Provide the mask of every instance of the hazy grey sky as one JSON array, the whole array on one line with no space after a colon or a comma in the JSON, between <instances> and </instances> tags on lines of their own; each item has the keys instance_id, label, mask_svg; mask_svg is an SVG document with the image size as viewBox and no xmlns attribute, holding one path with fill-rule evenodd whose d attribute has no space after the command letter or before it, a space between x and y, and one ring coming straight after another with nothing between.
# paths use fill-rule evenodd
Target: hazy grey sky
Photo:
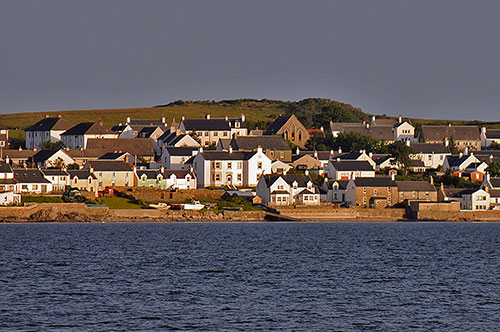
<instances>
[{"instance_id":1,"label":"hazy grey sky","mask_svg":"<svg viewBox=\"0 0 500 332\"><path fill-rule=\"evenodd\" d=\"M308 97L326 97L349 103L371 113L417 117L500 120L500 1L379 1L290 1L258 0L198 1L88 1L34 1L2 0L0 4L0 113L70 109L115 108L158 105L179 99L202 99L263 98L298 100Z\"/></svg>"}]
</instances>

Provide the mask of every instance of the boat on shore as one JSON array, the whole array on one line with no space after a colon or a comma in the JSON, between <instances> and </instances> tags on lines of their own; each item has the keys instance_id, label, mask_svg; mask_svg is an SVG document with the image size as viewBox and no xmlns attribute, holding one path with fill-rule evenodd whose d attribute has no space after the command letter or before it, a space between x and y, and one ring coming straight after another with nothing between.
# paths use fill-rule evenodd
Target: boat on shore
<instances>
[{"instance_id":1,"label":"boat on shore","mask_svg":"<svg viewBox=\"0 0 500 332\"><path fill-rule=\"evenodd\" d=\"M191 203L181 204L182 205L182 209L187 210L195 210L197 211L202 209L206 206L198 201L194 200Z\"/></svg>"},{"instance_id":2,"label":"boat on shore","mask_svg":"<svg viewBox=\"0 0 500 332\"><path fill-rule=\"evenodd\" d=\"M149 207L157 209L169 209L170 207L170 205L166 203L162 202L155 204L149 204Z\"/></svg>"}]
</instances>

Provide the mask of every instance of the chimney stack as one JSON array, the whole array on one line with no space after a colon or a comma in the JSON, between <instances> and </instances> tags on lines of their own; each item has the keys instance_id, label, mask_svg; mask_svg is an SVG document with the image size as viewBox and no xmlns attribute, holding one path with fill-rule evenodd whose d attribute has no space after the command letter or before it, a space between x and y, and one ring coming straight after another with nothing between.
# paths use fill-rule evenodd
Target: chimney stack
<instances>
[{"instance_id":1,"label":"chimney stack","mask_svg":"<svg viewBox=\"0 0 500 332\"><path fill-rule=\"evenodd\" d=\"M449 141L447 137L444 139L444 143L445 147L449 147Z\"/></svg>"},{"instance_id":2,"label":"chimney stack","mask_svg":"<svg viewBox=\"0 0 500 332\"><path fill-rule=\"evenodd\" d=\"M373 115L371 119L371 124L374 125L375 125L376 119L375 115L374 117ZM367 127L369 127L368 125Z\"/></svg>"},{"instance_id":3,"label":"chimney stack","mask_svg":"<svg viewBox=\"0 0 500 332\"><path fill-rule=\"evenodd\" d=\"M199 148L199 153L203 153L203 148L201 145Z\"/></svg>"},{"instance_id":4,"label":"chimney stack","mask_svg":"<svg viewBox=\"0 0 500 332\"><path fill-rule=\"evenodd\" d=\"M340 146L338 149L338 153L341 154L342 153L342 149Z\"/></svg>"},{"instance_id":5,"label":"chimney stack","mask_svg":"<svg viewBox=\"0 0 500 332\"><path fill-rule=\"evenodd\" d=\"M318 153L315 149L314 154L314 156L317 160L318 156Z\"/></svg>"},{"instance_id":6,"label":"chimney stack","mask_svg":"<svg viewBox=\"0 0 500 332\"><path fill-rule=\"evenodd\" d=\"M164 173L165 169L163 165L163 163L160 168L160 173Z\"/></svg>"},{"instance_id":7,"label":"chimney stack","mask_svg":"<svg viewBox=\"0 0 500 332\"><path fill-rule=\"evenodd\" d=\"M131 119L128 115L126 118L126 123L129 124L130 124L131 120Z\"/></svg>"},{"instance_id":8,"label":"chimney stack","mask_svg":"<svg viewBox=\"0 0 500 332\"><path fill-rule=\"evenodd\" d=\"M468 155L469 153L468 147L465 147L464 150L464 155Z\"/></svg>"},{"instance_id":9,"label":"chimney stack","mask_svg":"<svg viewBox=\"0 0 500 332\"><path fill-rule=\"evenodd\" d=\"M304 174L307 176L309 176L309 170L306 169Z\"/></svg>"},{"instance_id":10,"label":"chimney stack","mask_svg":"<svg viewBox=\"0 0 500 332\"><path fill-rule=\"evenodd\" d=\"M299 155L300 151L299 147L296 147L296 155Z\"/></svg>"},{"instance_id":11,"label":"chimney stack","mask_svg":"<svg viewBox=\"0 0 500 332\"><path fill-rule=\"evenodd\" d=\"M229 153L233 153L233 147L231 146L229 146Z\"/></svg>"},{"instance_id":12,"label":"chimney stack","mask_svg":"<svg viewBox=\"0 0 500 332\"><path fill-rule=\"evenodd\" d=\"M411 146L411 142L408 138L406 141L406 145L409 146Z\"/></svg>"},{"instance_id":13,"label":"chimney stack","mask_svg":"<svg viewBox=\"0 0 500 332\"><path fill-rule=\"evenodd\" d=\"M402 123L402 117L400 114L398 118L398 123Z\"/></svg>"},{"instance_id":14,"label":"chimney stack","mask_svg":"<svg viewBox=\"0 0 500 332\"><path fill-rule=\"evenodd\" d=\"M210 120L211 118L210 114L207 113L205 117L207 120Z\"/></svg>"},{"instance_id":15,"label":"chimney stack","mask_svg":"<svg viewBox=\"0 0 500 332\"><path fill-rule=\"evenodd\" d=\"M394 181L395 181L395 175L393 172L391 175L391 180Z\"/></svg>"},{"instance_id":16,"label":"chimney stack","mask_svg":"<svg viewBox=\"0 0 500 332\"><path fill-rule=\"evenodd\" d=\"M166 124L166 118L164 117L162 117L161 120L163 124Z\"/></svg>"},{"instance_id":17,"label":"chimney stack","mask_svg":"<svg viewBox=\"0 0 500 332\"><path fill-rule=\"evenodd\" d=\"M432 185L434 185L434 180L432 174L429 179L429 183Z\"/></svg>"},{"instance_id":18,"label":"chimney stack","mask_svg":"<svg viewBox=\"0 0 500 332\"><path fill-rule=\"evenodd\" d=\"M244 114L241 114L240 118L241 122L245 122L246 118Z\"/></svg>"}]
</instances>

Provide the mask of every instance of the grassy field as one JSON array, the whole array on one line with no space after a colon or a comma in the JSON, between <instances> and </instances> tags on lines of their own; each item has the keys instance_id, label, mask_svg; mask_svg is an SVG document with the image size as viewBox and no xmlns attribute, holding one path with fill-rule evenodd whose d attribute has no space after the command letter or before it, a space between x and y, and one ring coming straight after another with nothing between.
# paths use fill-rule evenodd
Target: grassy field
<instances>
[{"instance_id":1,"label":"grassy field","mask_svg":"<svg viewBox=\"0 0 500 332\"><path fill-rule=\"evenodd\" d=\"M64 202L61 197L62 196L33 196L23 195L22 198L22 202L25 203L64 203Z\"/></svg>"},{"instance_id":2,"label":"grassy field","mask_svg":"<svg viewBox=\"0 0 500 332\"><path fill-rule=\"evenodd\" d=\"M96 199L96 203L101 204L106 204L109 208L110 209L141 209L141 205L136 204L129 202L131 201L127 198L120 197L114 196L103 196L105 197L100 197Z\"/></svg>"}]
</instances>

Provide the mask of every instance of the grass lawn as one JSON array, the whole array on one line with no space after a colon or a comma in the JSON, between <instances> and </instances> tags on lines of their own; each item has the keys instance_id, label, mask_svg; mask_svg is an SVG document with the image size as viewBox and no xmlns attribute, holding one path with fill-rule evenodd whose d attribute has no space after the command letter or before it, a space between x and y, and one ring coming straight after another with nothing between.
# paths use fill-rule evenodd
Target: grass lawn
<instances>
[{"instance_id":1,"label":"grass lawn","mask_svg":"<svg viewBox=\"0 0 500 332\"><path fill-rule=\"evenodd\" d=\"M32 203L30 202L39 203L64 203L64 202L60 196L32 196L22 195L22 202L25 203Z\"/></svg>"},{"instance_id":2,"label":"grass lawn","mask_svg":"<svg viewBox=\"0 0 500 332\"><path fill-rule=\"evenodd\" d=\"M105 204L111 209L141 209L141 205L130 203L129 199L115 196L107 196L103 197L100 197L96 199L96 203L101 204Z\"/></svg>"}]
</instances>

